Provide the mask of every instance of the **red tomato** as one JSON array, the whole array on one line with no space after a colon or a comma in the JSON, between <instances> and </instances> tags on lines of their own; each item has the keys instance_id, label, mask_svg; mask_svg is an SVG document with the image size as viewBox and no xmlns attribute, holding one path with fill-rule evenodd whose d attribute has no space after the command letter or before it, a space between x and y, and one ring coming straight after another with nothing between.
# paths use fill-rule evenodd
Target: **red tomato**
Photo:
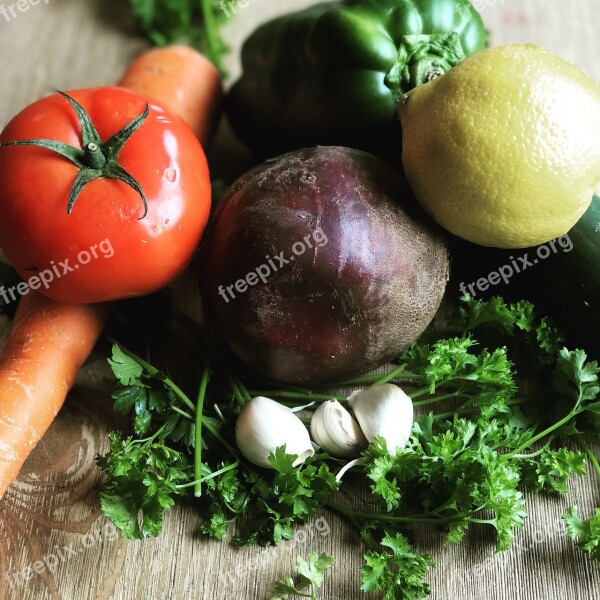
<instances>
[{"instance_id":1,"label":"red tomato","mask_svg":"<svg viewBox=\"0 0 600 600\"><path fill-rule=\"evenodd\" d=\"M208 220L211 198L210 182L207 163L202 147L189 127L179 118L158 104L149 102L149 115L125 143L118 156L117 163L138 182L146 197L147 213L140 193L125 182L101 176L86 185L68 215L69 194L81 169L66 158L48 149L31 146L0 146L0 245L15 268L31 287L58 301L77 303L89 303L148 294L165 286L183 271L197 247ZM82 149L82 127L73 106L62 95L54 94L29 106L12 120L0 135L1 143L38 139L49 139ZM129 90L113 87L68 92L87 112L103 143L142 114L147 106L147 100Z\"/></svg>"}]
</instances>

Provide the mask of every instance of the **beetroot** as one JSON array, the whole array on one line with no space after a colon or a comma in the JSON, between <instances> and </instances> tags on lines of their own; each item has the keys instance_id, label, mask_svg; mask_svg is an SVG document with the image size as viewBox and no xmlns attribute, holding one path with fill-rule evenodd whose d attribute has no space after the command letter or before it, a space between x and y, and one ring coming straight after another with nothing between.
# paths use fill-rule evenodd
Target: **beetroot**
<instances>
[{"instance_id":1,"label":"beetroot","mask_svg":"<svg viewBox=\"0 0 600 600\"><path fill-rule=\"evenodd\" d=\"M221 201L203 248L203 283L206 306L221 334L225 337L234 353L252 369L270 378L291 383L332 382L370 370L394 358L420 335L433 317L441 301L449 272L448 254L442 233L416 205L404 179L383 161L365 152L341 147L316 147L293 152L262 164L239 179Z\"/></svg>"}]
</instances>

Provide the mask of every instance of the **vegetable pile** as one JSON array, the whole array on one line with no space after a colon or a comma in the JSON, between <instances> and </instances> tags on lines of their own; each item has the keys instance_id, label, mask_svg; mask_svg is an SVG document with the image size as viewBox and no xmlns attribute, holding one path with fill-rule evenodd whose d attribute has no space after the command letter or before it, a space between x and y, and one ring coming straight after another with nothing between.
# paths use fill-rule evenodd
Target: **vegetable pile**
<instances>
[{"instance_id":1,"label":"vegetable pile","mask_svg":"<svg viewBox=\"0 0 600 600\"><path fill-rule=\"evenodd\" d=\"M366 546L365 563L361 570L363 591L383 590L390 598L423 598L429 591L424 581L433 562L410 545L411 530L419 526L443 528L449 543L459 543L470 526L494 527L499 551L507 550L528 516L522 490L566 495L571 477L583 477L589 469L600 477L600 468L593 452L600 433L600 367L581 350L567 350L559 332L526 301L508 305L499 298L481 302L468 297L446 327L447 336L441 337L432 330L400 356L394 368L385 374L363 376L342 383L353 386L378 386L392 381L406 388L418 414L406 446L390 451L383 436L375 437L363 454L355 477L336 478L344 463L319 449L297 466L299 454L288 454L284 443L267 457L270 472L255 467L237 448L234 434L238 411L259 394L278 400L284 406L304 408L303 416L334 396L321 387L305 390L292 386L269 386L245 371L232 369L221 345L202 344L203 371L195 394L185 392L163 371L116 345L110 363L119 384L113 395L116 410L132 418L133 435L110 434L110 452L97 460L109 478L101 492L102 510L129 539L159 534L165 509L171 507L177 497L194 493L204 511L200 531L219 540L232 535L232 544L276 544L293 537L293 528L325 509L337 511L357 527ZM600 540L597 527L598 515L580 515L575 506L564 514L566 534L597 559ZM516 370L535 374L537 384L525 397L517 390ZM356 478L369 482L371 493L349 505L346 499L357 494ZM276 591L291 590L291 584L277 584ZM255 427L263 425L259 414L253 416Z\"/></svg>"},{"instance_id":2,"label":"vegetable pile","mask_svg":"<svg viewBox=\"0 0 600 600\"><path fill-rule=\"evenodd\" d=\"M258 156L292 149L242 175L226 192L209 221L212 185L204 150L215 132L223 98L220 65L226 49L219 31L227 11L215 1L130 0L133 16L157 48L142 53L117 86L52 94L20 112L0 134L0 190L4 208L0 229L0 281L1 311L15 316L0 364L0 497L56 415L95 343L110 355L109 393L128 426L109 434L109 451L96 459L105 476L100 493L100 508L128 540L160 535L165 514L180 497L191 496L202 513L197 526L204 535L239 545L270 545L293 539L295 528L325 511L335 511L355 527L363 543L362 591L381 592L384 598L420 599L429 594L427 577L435 562L413 544L415 529L432 526L444 532L447 543L458 544L471 527L494 529L499 552L508 550L528 515L523 492L567 495L573 477L600 476L600 369L597 362L599 211L597 197L589 204L600 179L600 87L575 67L534 45L485 49L488 33L467 0L341 0L282 16L258 28L241 51L244 72L224 103L236 133ZM527 299L456 297L447 288L450 260L445 234L422 209L448 231L479 244L452 258L483 268L487 255L481 246L515 249L572 233L575 250L542 268L532 280L570 311L561 321L591 330L590 357ZM314 599L335 559L325 553L298 560L294 575L273 584L273 600L300 596ZM600 562L600 509L585 515L574 505L563 516L565 535ZM181 311L171 285L185 270L194 283L194 311ZM519 389L517 374L528 378L527 391Z\"/></svg>"}]
</instances>

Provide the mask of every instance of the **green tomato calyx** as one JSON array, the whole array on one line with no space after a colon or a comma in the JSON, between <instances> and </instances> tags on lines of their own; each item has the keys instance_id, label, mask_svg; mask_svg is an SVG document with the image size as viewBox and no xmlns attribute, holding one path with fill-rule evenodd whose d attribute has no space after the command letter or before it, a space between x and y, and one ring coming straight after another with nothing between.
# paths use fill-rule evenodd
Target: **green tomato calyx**
<instances>
[{"instance_id":1,"label":"green tomato calyx","mask_svg":"<svg viewBox=\"0 0 600 600\"><path fill-rule=\"evenodd\" d=\"M19 146L35 146L53 151L67 159L80 170L70 191L67 207L67 213L71 214L76 201L87 184L94 180L102 178L114 179L125 183L136 191L141 197L144 207L144 213L140 220L147 216L148 210L147 199L141 186L118 162L119 154L128 140L142 125L150 114L148 102L143 113L134 119L106 142L102 142L98 133L88 114L80 104L64 92L57 92L69 102L75 111L80 122L82 134L82 147L78 148L55 140L39 139L0 143L2 147Z\"/></svg>"}]
</instances>

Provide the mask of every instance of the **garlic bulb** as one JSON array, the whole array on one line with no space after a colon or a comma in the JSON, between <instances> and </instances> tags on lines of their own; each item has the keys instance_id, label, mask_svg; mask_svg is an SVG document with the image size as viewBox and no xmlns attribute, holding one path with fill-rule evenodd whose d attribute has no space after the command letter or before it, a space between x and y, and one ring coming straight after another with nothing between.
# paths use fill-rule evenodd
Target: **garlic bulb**
<instances>
[{"instance_id":1,"label":"garlic bulb","mask_svg":"<svg viewBox=\"0 0 600 600\"><path fill-rule=\"evenodd\" d=\"M298 465L304 462L314 451L308 431L300 419L288 408L268 398L260 396L252 399L243 407L237 420L235 434L236 442L243 456L259 467L272 468L267 457L278 447L286 445L286 453L299 455L293 465Z\"/></svg>"},{"instance_id":2,"label":"garlic bulb","mask_svg":"<svg viewBox=\"0 0 600 600\"><path fill-rule=\"evenodd\" d=\"M369 445L358 424L346 409L336 400L328 400L320 405L318 409L314 412L311 421L311 432L313 440L324 450L333 456L344 458L349 457L356 457Z\"/></svg>"},{"instance_id":3,"label":"garlic bulb","mask_svg":"<svg viewBox=\"0 0 600 600\"><path fill-rule=\"evenodd\" d=\"M387 444L388 452L393 453L405 446L410 436L413 423L413 405L411 400L398 386L391 384L385 384L353 392L348 399L350 405L366 438L370 442L377 436L382 436Z\"/></svg>"}]
</instances>

